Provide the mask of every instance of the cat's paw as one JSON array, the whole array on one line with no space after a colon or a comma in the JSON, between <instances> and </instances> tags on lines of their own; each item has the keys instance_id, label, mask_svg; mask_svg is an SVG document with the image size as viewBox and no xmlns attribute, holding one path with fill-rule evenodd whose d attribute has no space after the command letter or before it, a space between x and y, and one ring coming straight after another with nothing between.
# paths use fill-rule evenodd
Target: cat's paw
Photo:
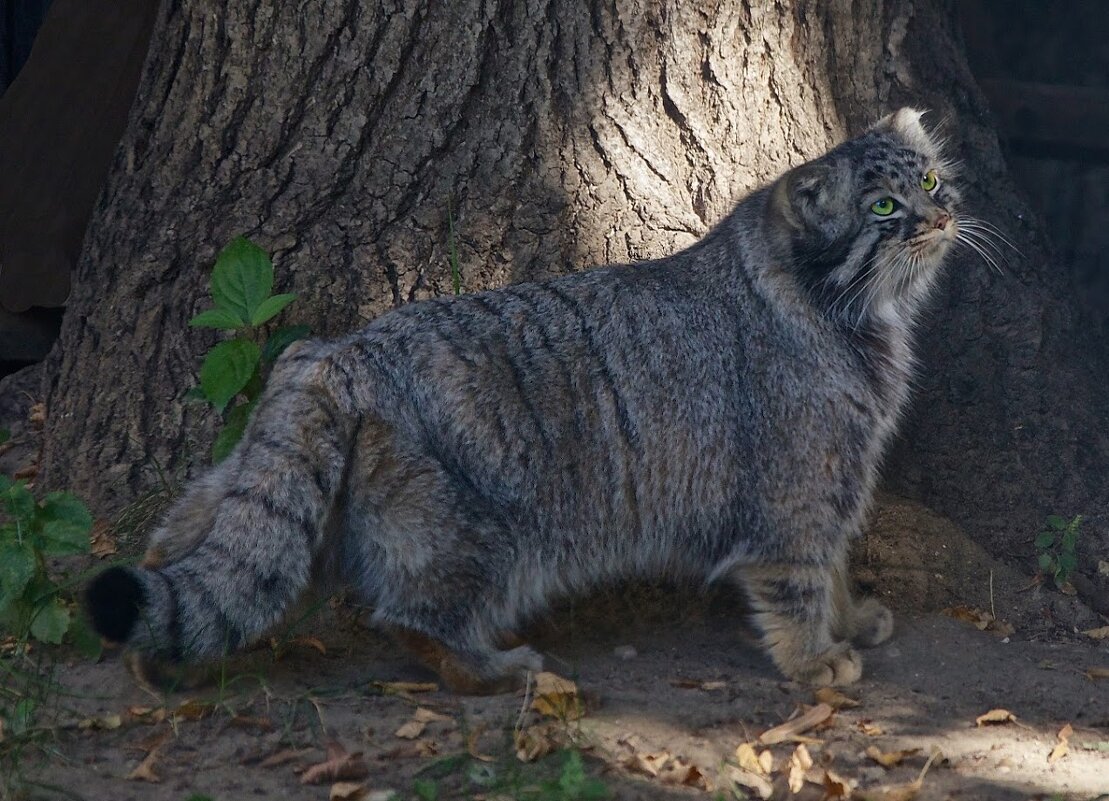
<instances>
[{"instance_id":1,"label":"cat's paw","mask_svg":"<svg viewBox=\"0 0 1109 801\"><path fill-rule=\"evenodd\" d=\"M822 654L813 658L788 667L783 671L793 680L817 686L833 686L850 684L858 680L862 674L862 658L846 643L837 643Z\"/></svg>"},{"instance_id":2,"label":"cat's paw","mask_svg":"<svg viewBox=\"0 0 1109 801\"><path fill-rule=\"evenodd\" d=\"M873 647L883 642L889 638L893 630L893 615L887 607L872 598L868 598L859 603L854 610L854 618L853 622L854 634L851 639L854 644L861 647Z\"/></svg>"}]
</instances>

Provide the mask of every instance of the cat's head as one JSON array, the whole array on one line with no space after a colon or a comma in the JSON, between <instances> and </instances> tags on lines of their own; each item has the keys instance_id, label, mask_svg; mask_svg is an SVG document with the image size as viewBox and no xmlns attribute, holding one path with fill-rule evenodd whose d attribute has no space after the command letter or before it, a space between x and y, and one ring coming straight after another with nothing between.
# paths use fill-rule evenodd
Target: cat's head
<instances>
[{"instance_id":1,"label":"cat's head","mask_svg":"<svg viewBox=\"0 0 1109 801\"><path fill-rule=\"evenodd\" d=\"M791 170L772 186L767 213L768 229L776 256L826 311L847 320L861 320L868 314L903 313L905 303L916 305L930 287L944 258L958 237L959 221L955 211L959 200L950 163L943 159L939 142L921 125L921 112L904 107L879 121L863 134L840 145L822 157Z\"/></svg>"}]
</instances>

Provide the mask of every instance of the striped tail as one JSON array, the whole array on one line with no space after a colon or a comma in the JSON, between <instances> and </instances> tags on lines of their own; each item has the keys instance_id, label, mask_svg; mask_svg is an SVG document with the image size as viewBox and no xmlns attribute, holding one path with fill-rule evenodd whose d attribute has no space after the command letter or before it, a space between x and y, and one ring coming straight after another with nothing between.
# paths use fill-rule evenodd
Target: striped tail
<instances>
[{"instance_id":1,"label":"striped tail","mask_svg":"<svg viewBox=\"0 0 1109 801\"><path fill-rule=\"evenodd\" d=\"M175 661L215 658L250 643L278 622L308 586L314 560L321 549L328 520L343 481L357 421L351 402L336 389L349 386L328 354L333 348L321 343L305 343L290 349L279 361L241 442L226 460L192 485L153 535L147 559L141 567L113 567L96 577L86 589L86 604L95 629L106 638Z\"/></svg>"}]
</instances>

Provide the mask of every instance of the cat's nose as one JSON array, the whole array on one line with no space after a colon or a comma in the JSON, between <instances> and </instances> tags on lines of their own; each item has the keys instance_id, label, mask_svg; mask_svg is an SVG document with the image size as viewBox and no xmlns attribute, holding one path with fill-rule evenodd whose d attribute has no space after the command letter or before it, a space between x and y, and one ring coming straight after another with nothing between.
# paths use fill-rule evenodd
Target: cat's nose
<instances>
[{"instance_id":1,"label":"cat's nose","mask_svg":"<svg viewBox=\"0 0 1109 801\"><path fill-rule=\"evenodd\" d=\"M937 213L935 217L932 220L932 227L939 230L945 230L951 221L951 215L942 211Z\"/></svg>"}]
</instances>

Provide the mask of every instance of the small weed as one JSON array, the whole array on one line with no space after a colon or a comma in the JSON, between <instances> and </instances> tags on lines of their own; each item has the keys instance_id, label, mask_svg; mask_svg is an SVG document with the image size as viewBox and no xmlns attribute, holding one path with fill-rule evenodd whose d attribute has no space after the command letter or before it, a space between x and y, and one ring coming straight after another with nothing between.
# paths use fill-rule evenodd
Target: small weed
<instances>
[{"instance_id":1,"label":"small weed","mask_svg":"<svg viewBox=\"0 0 1109 801\"><path fill-rule=\"evenodd\" d=\"M454 225L453 215L450 203L448 200L448 258L451 271L453 291L455 296L462 295L461 284L461 277L456 235Z\"/></svg>"},{"instance_id":2,"label":"small weed","mask_svg":"<svg viewBox=\"0 0 1109 801\"><path fill-rule=\"evenodd\" d=\"M511 755L495 764L475 761L464 755L456 755L442 759L420 771L425 776L415 781L411 792L421 801L435 801L440 797L457 795L453 784L449 791L441 785L454 773L461 779L463 792L475 791L487 797L500 797L517 801L598 801L609 796L608 788L601 780L587 776L580 751L575 748L559 752L565 756L557 772L551 772L556 755L536 763L521 764Z\"/></svg>"},{"instance_id":3,"label":"small weed","mask_svg":"<svg viewBox=\"0 0 1109 801\"><path fill-rule=\"evenodd\" d=\"M1057 515L1052 515L1047 518L1046 527L1035 539L1034 544L1039 554L1038 563L1041 570L1052 577L1057 587L1062 589L1069 584L1070 577L1077 566L1076 543L1082 520L1081 514L1069 521Z\"/></svg>"},{"instance_id":4,"label":"small weed","mask_svg":"<svg viewBox=\"0 0 1109 801\"><path fill-rule=\"evenodd\" d=\"M218 463L228 455L240 439L264 385L264 370L277 359L287 346L310 333L307 325L277 327L261 345L258 341L258 328L271 320L297 297L293 293L271 295L274 279L272 262L264 250L244 237L239 237L226 246L217 257L210 283L210 292L214 307L200 313L189 322L189 326L219 329L234 332L236 336L215 345L206 355L200 369L200 386L190 391L187 397L209 401L223 419L223 426L212 447L212 461Z\"/></svg>"}]
</instances>

